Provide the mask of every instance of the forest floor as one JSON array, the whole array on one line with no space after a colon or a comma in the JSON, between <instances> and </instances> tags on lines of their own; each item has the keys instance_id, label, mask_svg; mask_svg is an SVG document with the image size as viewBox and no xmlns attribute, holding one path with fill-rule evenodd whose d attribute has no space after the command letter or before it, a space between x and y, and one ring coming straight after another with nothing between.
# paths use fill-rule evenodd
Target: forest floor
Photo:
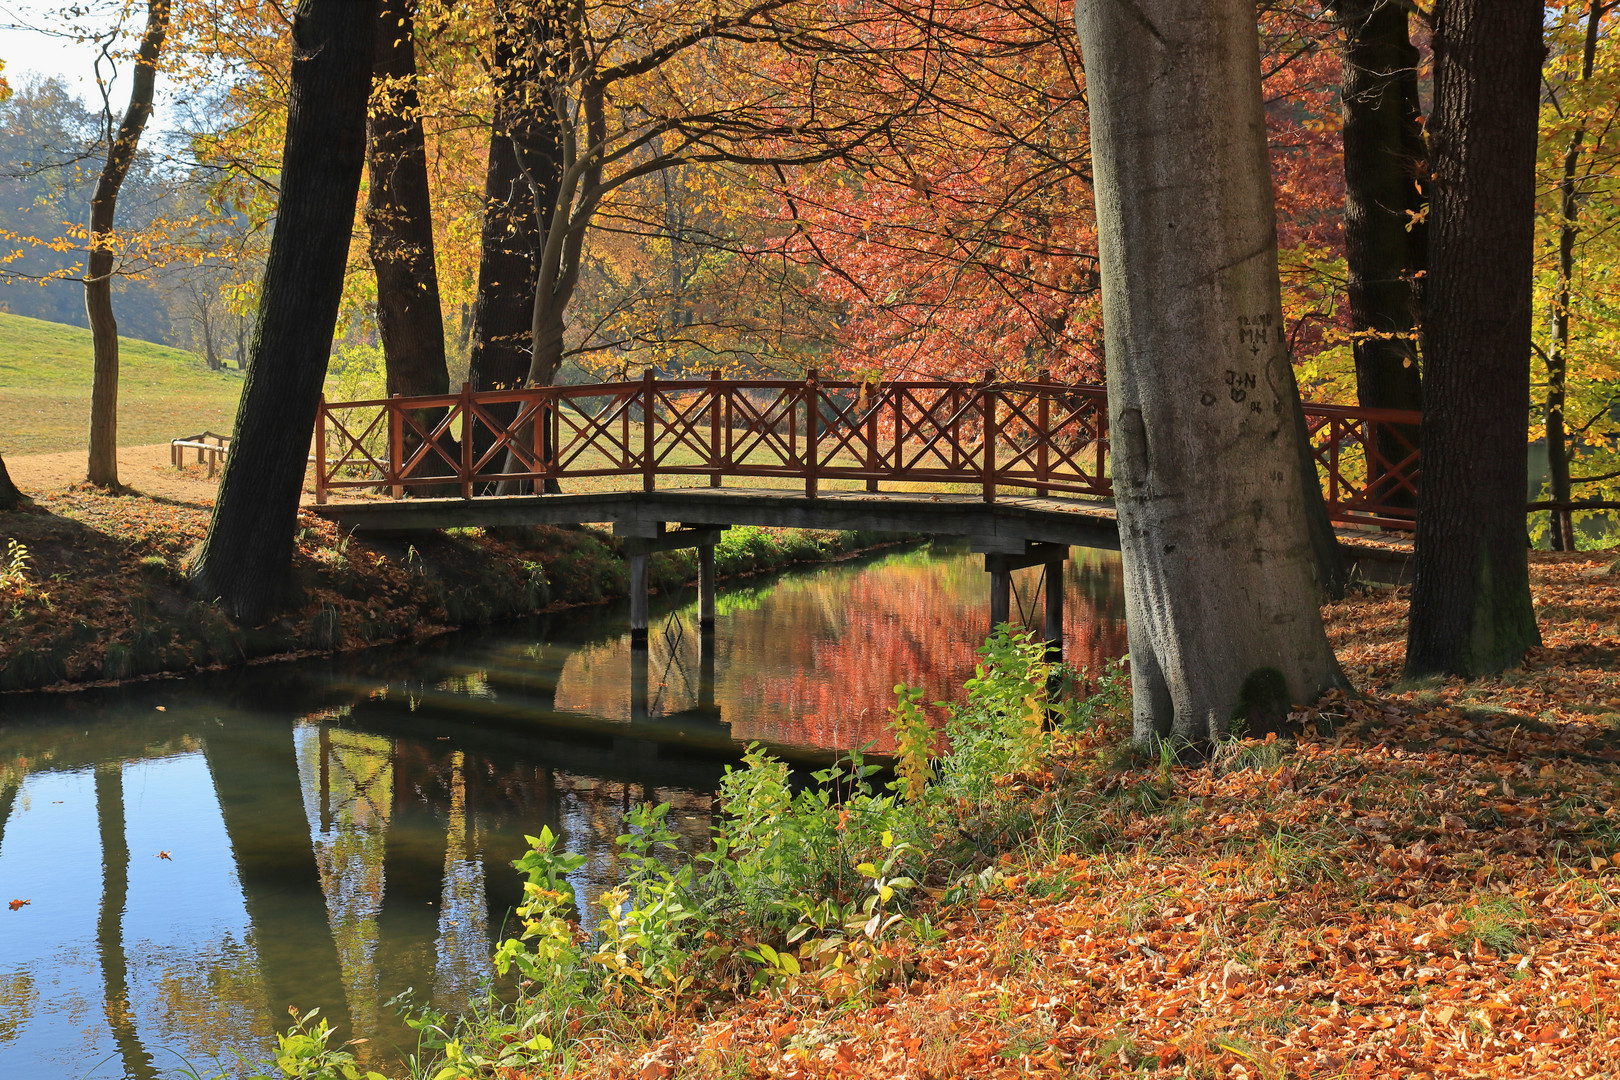
<instances>
[{"instance_id":1,"label":"forest floor","mask_svg":"<svg viewBox=\"0 0 1620 1080\"><path fill-rule=\"evenodd\" d=\"M1028 842L987 862L993 886L964 900L934 888L883 952L889 969L904 973L855 998L832 993L809 972L774 989L685 1011L657 1008L586 1041L566 1076L612 1078L1141 1076L1251 1078L1616 1076L1620 1054L1620 581L1611 553L1533 556L1534 588L1544 641L1519 669L1491 679L1399 682L1406 590L1370 589L1326 610L1330 636L1361 695L1332 697L1296 714L1297 738L1232 744L1198 766L1128 760L1126 716L1059 740L1057 753L1023 783L1036 818Z\"/></svg>"}]
</instances>

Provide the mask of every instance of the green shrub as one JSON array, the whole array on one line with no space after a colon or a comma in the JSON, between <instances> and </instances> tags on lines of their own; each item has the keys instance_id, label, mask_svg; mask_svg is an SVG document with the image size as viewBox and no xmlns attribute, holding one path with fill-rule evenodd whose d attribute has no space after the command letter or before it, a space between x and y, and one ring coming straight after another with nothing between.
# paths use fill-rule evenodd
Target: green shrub
<instances>
[{"instance_id":1,"label":"green shrub","mask_svg":"<svg viewBox=\"0 0 1620 1080\"><path fill-rule=\"evenodd\" d=\"M797 785L788 765L754 744L720 782L721 812L705 850L683 858L664 804L633 809L617 842L625 872L620 883L601 897L602 917L592 935L581 934L577 898L569 879L585 859L559 850L556 836L545 829L515 866L525 877L521 935L501 943L494 957L498 972L518 977L516 1001L491 996L457 1020L423 1009L407 1018L436 1062L412 1069L424 1077L487 1077L565 1067L571 1046L625 1017L644 1027L651 1016L678 1015L694 993L791 986L838 1000L859 997L901 975L883 941L904 929L910 898L925 873L952 883L945 900L970 900L1000 886L1001 875L982 861L987 834L1012 840L1032 822L1027 801L1007 779L1036 765L1054 730L1091 722L1101 708L1122 700L1117 665L1102 673L1096 702L1049 701L1048 687L1064 682L1044 659L1045 643L1004 629L986 643L964 699L946 710L948 751L930 759L932 739L916 690L899 686L892 720L900 750L897 779L881 786L859 753Z\"/></svg>"}]
</instances>

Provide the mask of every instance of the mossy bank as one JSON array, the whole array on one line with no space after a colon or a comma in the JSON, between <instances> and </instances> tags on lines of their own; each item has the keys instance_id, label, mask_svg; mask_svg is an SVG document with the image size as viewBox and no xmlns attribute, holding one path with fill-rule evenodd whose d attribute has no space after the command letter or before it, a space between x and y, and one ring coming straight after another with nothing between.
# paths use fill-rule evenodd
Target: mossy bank
<instances>
[{"instance_id":1,"label":"mossy bank","mask_svg":"<svg viewBox=\"0 0 1620 1080\"><path fill-rule=\"evenodd\" d=\"M0 692L54 688L235 665L271 658L346 651L568 606L625 597L629 580L621 543L601 529L544 527L499 532L470 529L427 534L407 542L375 542L341 534L329 521L301 514L289 602L280 616L260 626L238 625L217 607L188 594L184 563L206 532L209 508L78 487L44 496L30 509L0 514ZM849 532L812 532L741 527L727 531L715 554L719 575L733 576L837 557L901 538ZM657 591L681 586L696 577L695 553L690 550L655 554L648 577Z\"/></svg>"}]
</instances>

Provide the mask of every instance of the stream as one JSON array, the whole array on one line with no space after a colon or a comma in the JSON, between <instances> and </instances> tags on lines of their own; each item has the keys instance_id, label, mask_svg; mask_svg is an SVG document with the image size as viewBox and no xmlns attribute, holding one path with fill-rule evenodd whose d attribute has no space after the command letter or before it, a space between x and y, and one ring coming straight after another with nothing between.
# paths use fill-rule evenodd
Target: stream
<instances>
[{"instance_id":1,"label":"stream","mask_svg":"<svg viewBox=\"0 0 1620 1080\"><path fill-rule=\"evenodd\" d=\"M649 649L630 650L627 605L582 608L329 659L277 663L104 690L0 697L0 971L0 1076L10 1080L141 1080L180 1073L247 1075L269 1054L293 1004L333 1019L363 1061L385 1062L414 1046L389 1000L411 987L417 1001L456 1010L491 977L489 956L522 892L510 863L545 825L587 860L573 880L584 908L615 881L614 839L626 810L646 800L672 803L671 824L694 847L708 836L718 779L752 741L807 767L867 744L887 749L886 714L897 682L925 687L927 700L958 696L988 626L988 576L962 545L931 543L720 585L716 631L698 633L695 592L655 598ZM1066 570L1066 658L1094 668L1125 650L1118 555L1075 548ZM1039 621L1038 567L1018 573L1015 603Z\"/></svg>"}]
</instances>

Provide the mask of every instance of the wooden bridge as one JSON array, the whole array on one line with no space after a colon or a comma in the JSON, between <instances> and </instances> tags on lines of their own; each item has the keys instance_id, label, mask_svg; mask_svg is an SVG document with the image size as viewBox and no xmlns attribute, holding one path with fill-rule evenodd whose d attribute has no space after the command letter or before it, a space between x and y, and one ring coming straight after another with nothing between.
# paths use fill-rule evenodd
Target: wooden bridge
<instances>
[{"instance_id":1,"label":"wooden bridge","mask_svg":"<svg viewBox=\"0 0 1620 1080\"><path fill-rule=\"evenodd\" d=\"M632 638L646 636L646 559L653 550L698 547L703 616L712 623L712 547L724 527L743 524L966 536L992 576L992 624L1006 620L1011 570L1034 564L1061 565L1069 546L1118 547L1110 473L1107 399L1103 386L1054 382L822 380L813 370L806 379L659 379L479 392L321 404L315 445L315 494L322 513L348 529L392 533L450 527L611 522L631 558ZM1306 422L1330 518L1339 526L1411 530L1415 519L1419 413L1306 403ZM1061 588L1048 589L1048 625L1061 628ZM360 501L328 501L348 493L368 496Z\"/></svg>"}]
</instances>

